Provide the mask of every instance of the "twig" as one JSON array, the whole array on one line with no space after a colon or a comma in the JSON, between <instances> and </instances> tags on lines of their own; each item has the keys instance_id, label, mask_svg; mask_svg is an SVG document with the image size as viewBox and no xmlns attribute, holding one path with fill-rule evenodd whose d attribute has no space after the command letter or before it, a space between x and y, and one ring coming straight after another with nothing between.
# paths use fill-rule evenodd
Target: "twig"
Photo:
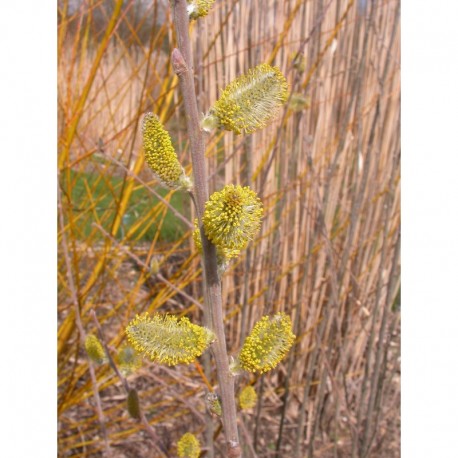
<instances>
[{"instance_id":1,"label":"twig","mask_svg":"<svg viewBox=\"0 0 458 458\"><path fill-rule=\"evenodd\" d=\"M241 430L245 438L245 442L250 450L251 453L253 458L258 458L258 456L253 446L253 439L246 426L242 418L240 422L240 424Z\"/></svg>"},{"instance_id":2,"label":"twig","mask_svg":"<svg viewBox=\"0 0 458 458\"><path fill-rule=\"evenodd\" d=\"M116 165L124 170L127 174L131 176L137 181L141 184L149 191L160 201L179 219L185 223L188 228L193 229L194 227L192 223L184 216L179 212L165 199L156 191L151 187L136 174L119 161L108 155L104 155L103 157Z\"/></svg>"},{"instance_id":3,"label":"twig","mask_svg":"<svg viewBox=\"0 0 458 458\"><path fill-rule=\"evenodd\" d=\"M139 266L143 267L146 271L150 272L150 267L145 263L137 256L131 252L125 247L121 244L98 224L93 222L93 226L96 227L108 238L123 251L136 262ZM151 275L155 275L158 279L164 283L176 292L194 304L203 311L203 305L183 291L178 288L171 283L164 277L159 273Z\"/></svg>"},{"instance_id":4,"label":"twig","mask_svg":"<svg viewBox=\"0 0 458 458\"><path fill-rule=\"evenodd\" d=\"M65 226L63 216L63 212L60 186L58 189L59 222L61 230L62 241L62 246L71 296L75 312L75 321L80 334L80 339L84 347L86 335L81 319L80 313L80 309L74 281L71 268L72 270L70 259L65 231ZM105 454L107 457L111 456L111 452L105 423L106 420L103 412L95 370L92 362L88 357L88 366L93 389L93 393L96 405L96 409L102 433L104 440Z\"/></svg>"},{"instance_id":5,"label":"twig","mask_svg":"<svg viewBox=\"0 0 458 458\"><path fill-rule=\"evenodd\" d=\"M361 448L360 455L364 457L368 456L370 449L370 443L369 438L372 429L376 428L376 424L372 425L372 417L375 406L376 395L379 384L379 376L383 379L385 374L380 375L380 371L382 359L383 340L387 324L388 316L390 309L390 300L396 277L395 272L397 265L397 257L399 256L400 244L399 228L398 231L397 240L392 263L384 306L374 358L374 366L370 382L371 386L367 408L365 429ZM381 256L381 265L384 266L388 242L387 243L389 224L389 218L393 200L392 195L392 191L394 187L394 180L395 172L391 176L389 188L391 190L386 194L384 207L385 219L386 222L383 235L383 242ZM381 268L377 284L376 303L373 322L375 322L376 313L379 306L379 302L381 294L383 277L383 271ZM371 347L374 342L376 333L371 330ZM394 157L394 163L399 156L400 152ZM368 353L367 360L369 365L371 359Z\"/></svg>"},{"instance_id":6,"label":"twig","mask_svg":"<svg viewBox=\"0 0 458 458\"><path fill-rule=\"evenodd\" d=\"M97 318L95 310L92 309L89 314L95 325L98 331L100 340L104 349L110 365L115 372L118 377L121 381L126 392L129 392L130 387L126 378L122 376L117 366L112 357L107 344L105 338L103 331L99 322Z\"/></svg>"},{"instance_id":7,"label":"twig","mask_svg":"<svg viewBox=\"0 0 458 458\"><path fill-rule=\"evenodd\" d=\"M205 416L193 405L194 401L193 400L189 401L185 396L180 396L175 391L175 397L177 401L185 405L202 424L205 424L207 416ZM176 371L171 370L162 365L161 370L181 384L183 384L182 375ZM152 373L148 374L158 385L162 385L166 389L170 389L170 384L166 382L162 376L158 376Z\"/></svg>"}]
</instances>

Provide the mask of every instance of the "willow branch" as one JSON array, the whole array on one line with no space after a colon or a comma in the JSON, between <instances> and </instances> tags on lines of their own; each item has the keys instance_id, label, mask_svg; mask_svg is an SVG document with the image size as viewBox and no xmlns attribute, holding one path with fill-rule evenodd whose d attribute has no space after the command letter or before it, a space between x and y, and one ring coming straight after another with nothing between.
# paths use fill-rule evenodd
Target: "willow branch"
<instances>
[{"instance_id":1,"label":"willow branch","mask_svg":"<svg viewBox=\"0 0 458 458\"><path fill-rule=\"evenodd\" d=\"M173 5L173 18L177 36L178 48L173 50L171 58L174 71L178 75L186 114L187 130L189 136L194 180L194 194L203 250L205 298L204 318L207 326L210 325L217 338L212 347L216 362L217 375L222 404L222 418L227 448L227 456L236 458L241 456L238 434L234 388L234 379L229 370L229 365L224 327L221 292L221 285L217 270L216 249L208 240L203 230L202 219L205 203L208 199L208 193L204 138L200 126L193 72L191 45L189 35L189 23L186 0L174 0Z\"/></svg>"}]
</instances>

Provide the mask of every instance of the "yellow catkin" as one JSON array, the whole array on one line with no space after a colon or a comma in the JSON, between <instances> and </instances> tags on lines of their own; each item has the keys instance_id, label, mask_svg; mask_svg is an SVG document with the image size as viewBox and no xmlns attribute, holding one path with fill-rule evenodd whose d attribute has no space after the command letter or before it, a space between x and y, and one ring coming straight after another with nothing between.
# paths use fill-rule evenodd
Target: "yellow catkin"
<instances>
[{"instance_id":1,"label":"yellow catkin","mask_svg":"<svg viewBox=\"0 0 458 458\"><path fill-rule=\"evenodd\" d=\"M257 394L253 386L249 385L242 389L239 395L239 405L242 410L246 410L251 409L256 405L257 401Z\"/></svg>"},{"instance_id":2,"label":"yellow catkin","mask_svg":"<svg viewBox=\"0 0 458 458\"><path fill-rule=\"evenodd\" d=\"M244 343L240 352L239 359L240 366L246 371L263 373L275 368L286 355L293 344L296 336L292 332L291 318L283 313L278 313L272 317L265 316L258 321Z\"/></svg>"},{"instance_id":3,"label":"yellow catkin","mask_svg":"<svg viewBox=\"0 0 458 458\"><path fill-rule=\"evenodd\" d=\"M85 340L85 348L88 355L91 360L97 364L101 364L107 361L106 355L102 345L98 338L94 335L88 334Z\"/></svg>"},{"instance_id":4,"label":"yellow catkin","mask_svg":"<svg viewBox=\"0 0 458 458\"><path fill-rule=\"evenodd\" d=\"M188 318L184 317L179 319L172 315L166 315L156 314L150 317L148 313L138 316L130 322L126 329L126 333L129 341L137 351L147 356L153 361L171 366L181 363L189 364L197 359L215 338L213 333L209 329L191 323Z\"/></svg>"},{"instance_id":5,"label":"yellow catkin","mask_svg":"<svg viewBox=\"0 0 458 458\"><path fill-rule=\"evenodd\" d=\"M147 113L144 117L142 123L142 135L145 160L158 180L165 186L172 189L179 189L190 190L192 186L190 178L186 176L184 170L179 162L169 134L164 128L157 117L154 113Z\"/></svg>"},{"instance_id":6,"label":"yellow catkin","mask_svg":"<svg viewBox=\"0 0 458 458\"><path fill-rule=\"evenodd\" d=\"M195 20L201 17L206 16L216 0L188 0L188 5L187 9L190 19Z\"/></svg>"},{"instance_id":7,"label":"yellow catkin","mask_svg":"<svg viewBox=\"0 0 458 458\"><path fill-rule=\"evenodd\" d=\"M278 67L273 67L267 64L261 64L234 80L224 89L220 97L202 121L201 125L204 130L210 131L217 127L239 134L243 132L250 133L264 127L277 116L280 108L286 101L288 96L288 83Z\"/></svg>"},{"instance_id":8,"label":"yellow catkin","mask_svg":"<svg viewBox=\"0 0 458 458\"><path fill-rule=\"evenodd\" d=\"M254 191L247 187L228 185L218 192L214 192L206 203L203 218L203 223L205 232L209 240L219 249L232 250L241 250L246 248L249 242L253 239L260 229L263 207L261 202Z\"/></svg>"},{"instance_id":9,"label":"yellow catkin","mask_svg":"<svg viewBox=\"0 0 458 458\"><path fill-rule=\"evenodd\" d=\"M177 451L178 457L183 458L198 458L201 450L199 441L196 436L191 433L185 433L180 439L177 444Z\"/></svg>"},{"instance_id":10,"label":"yellow catkin","mask_svg":"<svg viewBox=\"0 0 458 458\"><path fill-rule=\"evenodd\" d=\"M132 374L140 368L142 364L142 357L132 346L128 345L123 345L120 349L117 355L117 363L121 373L125 376Z\"/></svg>"}]
</instances>

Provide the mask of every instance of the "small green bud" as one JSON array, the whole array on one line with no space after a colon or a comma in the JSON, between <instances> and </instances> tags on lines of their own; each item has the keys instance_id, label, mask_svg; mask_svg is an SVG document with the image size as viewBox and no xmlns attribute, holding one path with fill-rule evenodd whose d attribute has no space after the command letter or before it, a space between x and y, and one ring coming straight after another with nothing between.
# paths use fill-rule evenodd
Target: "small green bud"
<instances>
[{"instance_id":1,"label":"small green bud","mask_svg":"<svg viewBox=\"0 0 458 458\"><path fill-rule=\"evenodd\" d=\"M131 417L135 419L140 419L141 415L141 413L139 399L137 391L135 389L131 389L128 393L127 402L127 409Z\"/></svg>"},{"instance_id":2,"label":"small green bud","mask_svg":"<svg viewBox=\"0 0 458 458\"><path fill-rule=\"evenodd\" d=\"M126 344L122 346L117 355L117 362L121 373L125 376L129 375L133 373L141 367L142 363L142 356L131 346Z\"/></svg>"},{"instance_id":3,"label":"small green bud","mask_svg":"<svg viewBox=\"0 0 458 458\"><path fill-rule=\"evenodd\" d=\"M222 411L221 402L220 398L217 393L213 392L209 392L206 396L205 400L207 409L212 416L222 417Z\"/></svg>"},{"instance_id":4,"label":"small green bud","mask_svg":"<svg viewBox=\"0 0 458 458\"><path fill-rule=\"evenodd\" d=\"M160 268L162 260L163 257L159 255L152 257L150 263L150 271L152 275L156 275L160 272Z\"/></svg>"},{"instance_id":5,"label":"small green bud","mask_svg":"<svg viewBox=\"0 0 458 458\"><path fill-rule=\"evenodd\" d=\"M292 55L293 68L294 67L300 74L304 73L306 69L307 61L303 53L296 53Z\"/></svg>"},{"instance_id":6,"label":"small green bud","mask_svg":"<svg viewBox=\"0 0 458 458\"><path fill-rule=\"evenodd\" d=\"M300 93L293 93L290 99L289 106L290 109L295 112L299 112L304 110L310 108L311 101L310 96L306 96Z\"/></svg>"},{"instance_id":7,"label":"small green bud","mask_svg":"<svg viewBox=\"0 0 458 458\"><path fill-rule=\"evenodd\" d=\"M244 371L240 364L240 361L238 356L234 358L235 357L231 356L229 358L229 369L230 373L234 376L238 376L242 374Z\"/></svg>"},{"instance_id":8,"label":"small green bud","mask_svg":"<svg viewBox=\"0 0 458 458\"><path fill-rule=\"evenodd\" d=\"M106 355L103 347L101 343L98 338L94 335L88 334L85 340L85 348L88 355L91 360L97 364L101 364L106 363L108 359Z\"/></svg>"}]
</instances>

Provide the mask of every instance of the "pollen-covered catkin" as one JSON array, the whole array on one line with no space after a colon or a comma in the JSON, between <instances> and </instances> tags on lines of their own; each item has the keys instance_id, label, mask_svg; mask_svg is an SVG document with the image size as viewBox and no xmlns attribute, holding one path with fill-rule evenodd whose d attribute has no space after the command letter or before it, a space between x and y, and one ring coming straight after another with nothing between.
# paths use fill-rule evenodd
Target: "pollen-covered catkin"
<instances>
[{"instance_id":1,"label":"pollen-covered catkin","mask_svg":"<svg viewBox=\"0 0 458 458\"><path fill-rule=\"evenodd\" d=\"M286 355L293 344L296 336L292 333L292 326L290 317L281 312L271 317L265 316L258 321L244 343L240 352L239 359L240 366L246 371L263 373L275 368Z\"/></svg>"},{"instance_id":2,"label":"pollen-covered catkin","mask_svg":"<svg viewBox=\"0 0 458 458\"><path fill-rule=\"evenodd\" d=\"M177 451L178 457L183 458L198 458L201 450L199 441L196 436L191 433L185 433L180 439L177 444Z\"/></svg>"},{"instance_id":3,"label":"pollen-covered catkin","mask_svg":"<svg viewBox=\"0 0 458 458\"><path fill-rule=\"evenodd\" d=\"M206 132L218 128L232 131L238 134L243 132L250 133L264 127L277 116L280 108L286 101L288 96L288 82L278 67L273 67L267 64L261 64L234 80L224 89L220 97L201 122L201 126Z\"/></svg>"},{"instance_id":4,"label":"pollen-covered catkin","mask_svg":"<svg viewBox=\"0 0 458 458\"><path fill-rule=\"evenodd\" d=\"M219 249L232 250L241 250L246 248L249 242L253 239L260 229L263 212L263 208L262 203L254 191L247 187L230 185L226 185L221 191L213 193L210 198L206 203L203 218L203 222L205 233L210 241ZM232 252L234 255L239 253Z\"/></svg>"},{"instance_id":5,"label":"pollen-covered catkin","mask_svg":"<svg viewBox=\"0 0 458 458\"><path fill-rule=\"evenodd\" d=\"M257 394L253 386L249 385L242 389L239 395L239 405L242 410L246 410L251 409L256 405L257 401Z\"/></svg>"},{"instance_id":6,"label":"pollen-covered catkin","mask_svg":"<svg viewBox=\"0 0 458 458\"><path fill-rule=\"evenodd\" d=\"M157 117L154 113L147 113L144 117L142 123L142 135L145 160L158 180L165 186L172 189L179 189L190 190L192 186L190 178L185 173L178 159L169 134L164 128Z\"/></svg>"},{"instance_id":7,"label":"pollen-covered catkin","mask_svg":"<svg viewBox=\"0 0 458 458\"><path fill-rule=\"evenodd\" d=\"M129 341L137 351L148 356L153 361L172 366L181 363L189 364L202 354L205 350L215 338L213 332L206 328L191 323L189 319L185 317L179 319L172 315L165 315L155 314L151 318L147 312L145 314L138 316L129 323L126 329L126 333Z\"/></svg>"}]
</instances>

